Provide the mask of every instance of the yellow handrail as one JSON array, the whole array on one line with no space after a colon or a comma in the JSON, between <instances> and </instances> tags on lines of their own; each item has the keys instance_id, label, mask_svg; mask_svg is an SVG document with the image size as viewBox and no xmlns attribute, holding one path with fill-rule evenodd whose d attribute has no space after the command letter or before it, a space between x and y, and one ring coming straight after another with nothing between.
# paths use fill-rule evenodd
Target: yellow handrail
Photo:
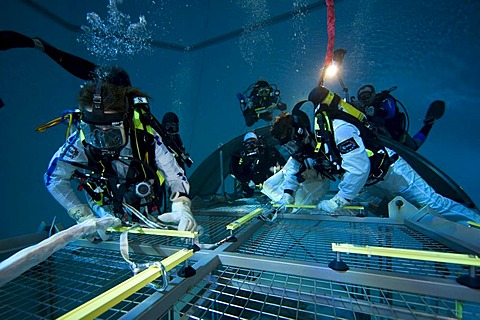
<instances>
[{"instance_id":1,"label":"yellow handrail","mask_svg":"<svg viewBox=\"0 0 480 320\"><path fill-rule=\"evenodd\" d=\"M315 205L311 205L293 204L286 204L285 207L288 208L296 208L311 209L315 209L318 207ZM348 205L346 206L345 206L341 209L360 210L364 210L364 206L358 205ZM283 205L281 205L276 203L272 205L274 206L272 207L279 207Z\"/></svg>"},{"instance_id":2,"label":"yellow handrail","mask_svg":"<svg viewBox=\"0 0 480 320\"><path fill-rule=\"evenodd\" d=\"M471 226L473 227L480 228L480 223L479 223L472 221L468 221L467 223Z\"/></svg>"},{"instance_id":3,"label":"yellow handrail","mask_svg":"<svg viewBox=\"0 0 480 320\"><path fill-rule=\"evenodd\" d=\"M478 256L465 254L428 251L407 249L392 248L369 246L361 246L350 244L340 244L332 243L332 251L337 252L351 253L389 257L417 260L440 262L473 266L480 266L480 259Z\"/></svg>"},{"instance_id":4,"label":"yellow handrail","mask_svg":"<svg viewBox=\"0 0 480 320\"><path fill-rule=\"evenodd\" d=\"M156 279L162 274L160 266L156 265L152 266L112 288L57 319L92 319L97 317L110 309L114 306ZM182 249L174 254L164 259L160 262L166 271L169 271L193 255L193 249Z\"/></svg>"},{"instance_id":5,"label":"yellow handrail","mask_svg":"<svg viewBox=\"0 0 480 320\"><path fill-rule=\"evenodd\" d=\"M165 236L175 237L192 238L198 238L198 232L183 231L173 230L155 229L147 228L133 228L129 229L128 227L116 227L114 228L108 228L107 231L118 232L122 233L128 229L128 233L134 233L154 235Z\"/></svg>"},{"instance_id":6,"label":"yellow handrail","mask_svg":"<svg viewBox=\"0 0 480 320\"><path fill-rule=\"evenodd\" d=\"M262 208L258 208L256 209L244 216L227 225L226 228L228 230L234 230L236 229L245 223L249 221L257 216L264 211L263 210Z\"/></svg>"}]
</instances>

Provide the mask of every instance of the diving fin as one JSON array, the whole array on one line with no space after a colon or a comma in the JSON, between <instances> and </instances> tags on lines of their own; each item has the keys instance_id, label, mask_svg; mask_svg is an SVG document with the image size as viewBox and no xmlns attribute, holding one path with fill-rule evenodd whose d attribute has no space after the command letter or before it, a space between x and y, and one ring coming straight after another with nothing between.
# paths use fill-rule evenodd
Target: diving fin
<instances>
[{"instance_id":1,"label":"diving fin","mask_svg":"<svg viewBox=\"0 0 480 320\"><path fill-rule=\"evenodd\" d=\"M442 117L445 111L445 102L441 100L437 100L433 102L432 102L429 107L426 114L425 118L424 123L432 123Z\"/></svg>"}]
</instances>

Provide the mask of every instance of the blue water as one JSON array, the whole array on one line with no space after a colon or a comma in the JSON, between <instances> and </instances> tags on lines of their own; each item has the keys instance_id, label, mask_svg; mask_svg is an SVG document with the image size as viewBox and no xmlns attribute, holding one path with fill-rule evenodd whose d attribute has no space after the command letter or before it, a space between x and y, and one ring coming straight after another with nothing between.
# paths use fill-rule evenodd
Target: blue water
<instances>
[{"instance_id":1,"label":"blue water","mask_svg":"<svg viewBox=\"0 0 480 320\"><path fill-rule=\"evenodd\" d=\"M178 112L181 119L181 135L195 163L186 173L192 173L196 166L221 144L247 131L236 96L260 77L278 85L283 99L291 110L295 103L304 98L317 83L324 60L327 40L325 9L299 14L293 18L195 50L183 52L150 46L148 41L128 52L121 40L116 49L111 44L107 48L121 51L94 51L84 35L72 31L21 1L11 1L0 10L0 30L16 30L30 36L39 36L59 48L98 63L106 63L110 57L130 73L133 84L152 96L151 106L158 118L168 111ZM335 47L347 50L342 78L353 95L362 84L371 83L380 90L398 86L395 95L408 109L412 135L421 127L424 114L430 102L439 98L447 102L447 113L434 127L427 141L419 152L454 179L479 206L480 200L477 184L480 179L480 171L477 166L480 104L480 64L476 61L480 48L480 4L477 0L448 1L336 0L336 34ZM73 222L43 187L43 174L52 155L65 139L65 126L57 126L44 133L35 132L35 127L76 106L75 98L82 81L73 77L40 52L32 49L16 49L0 52L0 96L6 104L0 111L0 176L2 180L0 189L1 217L0 238L35 232L41 221L51 222L55 216L66 228ZM143 26L152 39L184 46L193 46L207 40L279 15L316 1L137 1L118 3L116 8L136 24L143 16L147 24ZM93 12L106 22L108 18L108 1L74 1L54 0L37 2L73 26L90 26L86 16ZM324 85L341 94L341 88L336 80L327 80Z\"/></svg>"}]
</instances>

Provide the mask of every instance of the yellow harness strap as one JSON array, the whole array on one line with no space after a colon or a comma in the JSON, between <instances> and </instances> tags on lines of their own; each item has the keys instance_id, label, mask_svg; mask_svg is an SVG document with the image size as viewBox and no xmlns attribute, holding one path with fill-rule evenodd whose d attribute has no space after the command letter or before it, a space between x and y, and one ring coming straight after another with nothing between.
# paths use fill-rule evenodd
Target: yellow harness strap
<instances>
[{"instance_id":1,"label":"yellow harness strap","mask_svg":"<svg viewBox=\"0 0 480 320\"><path fill-rule=\"evenodd\" d=\"M133 116L133 120L134 128L137 130L141 130L146 132L153 136L154 132L152 128L148 125L144 126L140 119L141 114L138 109L135 109L134 112ZM158 170L156 170L156 174L159 180L160 185L163 185L165 178L162 173ZM145 160L148 164L148 150L145 154ZM145 111L141 110L142 114ZM135 136L137 139L136 135L135 133ZM138 146L138 141L137 144Z\"/></svg>"}]
</instances>

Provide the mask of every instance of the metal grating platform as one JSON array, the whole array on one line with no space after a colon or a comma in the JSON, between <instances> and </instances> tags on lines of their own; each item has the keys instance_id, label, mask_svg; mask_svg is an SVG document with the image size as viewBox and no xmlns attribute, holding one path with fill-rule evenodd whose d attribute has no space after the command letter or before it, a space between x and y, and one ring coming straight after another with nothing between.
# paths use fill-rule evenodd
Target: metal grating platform
<instances>
[{"instance_id":1,"label":"metal grating platform","mask_svg":"<svg viewBox=\"0 0 480 320\"><path fill-rule=\"evenodd\" d=\"M460 275L468 274L468 268L455 264L349 254L342 254L341 258L351 269L346 272L336 272L327 266L336 256L331 247L331 242L443 252L457 252L450 247L402 223L380 218L332 217L286 214L271 222L254 219L235 231L237 242L226 242L212 250L199 250L190 260L198 273L187 280L178 276L175 270L170 271L170 285L166 291L159 292L149 287L143 288L103 314L98 319L383 319L480 319L480 291L460 285L454 280ZM118 234L112 234L110 241L94 245L82 239L57 252L47 260L0 288L0 319L53 319L59 317L132 276L132 272L119 253ZM212 207L205 206L194 212L204 231L200 238L200 243L215 243L232 234L225 226L262 204L215 203ZM129 238L132 259L138 262L159 261L189 243L181 239L130 233Z\"/></svg>"},{"instance_id":2,"label":"metal grating platform","mask_svg":"<svg viewBox=\"0 0 480 320\"><path fill-rule=\"evenodd\" d=\"M55 253L46 261L28 271L18 278L0 288L0 319L54 319L86 302L130 277L132 273L128 266L122 258L118 251L102 250L93 248L71 245ZM150 296L155 290L145 287L112 310L103 315L101 319L116 319L127 312ZM159 260L159 257L151 257L136 254L135 258L140 262Z\"/></svg>"},{"instance_id":3,"label":"metal grating platform","mask_svg":"<svg viewBox=\"0 0 480 320\"><path fill-rule=\"evenodd\" d=\"M204 279L175 305L172 314L179 314L181 318L196 319L456 319L463 315L464 319L477 319L480 315L472 310L478 309L478 304L463 303L453 300L440 299L432 297L380 289L373 287L351 285L296 276L225 266L221 266Z\"/></svg>"},{"instance_id":4,"label":"metal grating platform","mask_svg":"<svg viewBox=\"0 0 480 320\"><path fill-rule=\"evenodd\" d=\"M335 253L331 249L331 243L348 243L356 245L363 245L444 252L454 252L454 251L426 236L412 230L404 225L386 224L355 222L343 222L300 220L293 220L289 219L267 224L258 230L236 250L241 253L312 262L326 265L336 257ZM342 255L342 260L352 268L362 268L374 270L380 270L443 277L449 276L454 277L459 273L464 273L463 268L439 263L380 257L375 256L368 258L364 256L355 254Z\"/></svg>"}]
</instances>

